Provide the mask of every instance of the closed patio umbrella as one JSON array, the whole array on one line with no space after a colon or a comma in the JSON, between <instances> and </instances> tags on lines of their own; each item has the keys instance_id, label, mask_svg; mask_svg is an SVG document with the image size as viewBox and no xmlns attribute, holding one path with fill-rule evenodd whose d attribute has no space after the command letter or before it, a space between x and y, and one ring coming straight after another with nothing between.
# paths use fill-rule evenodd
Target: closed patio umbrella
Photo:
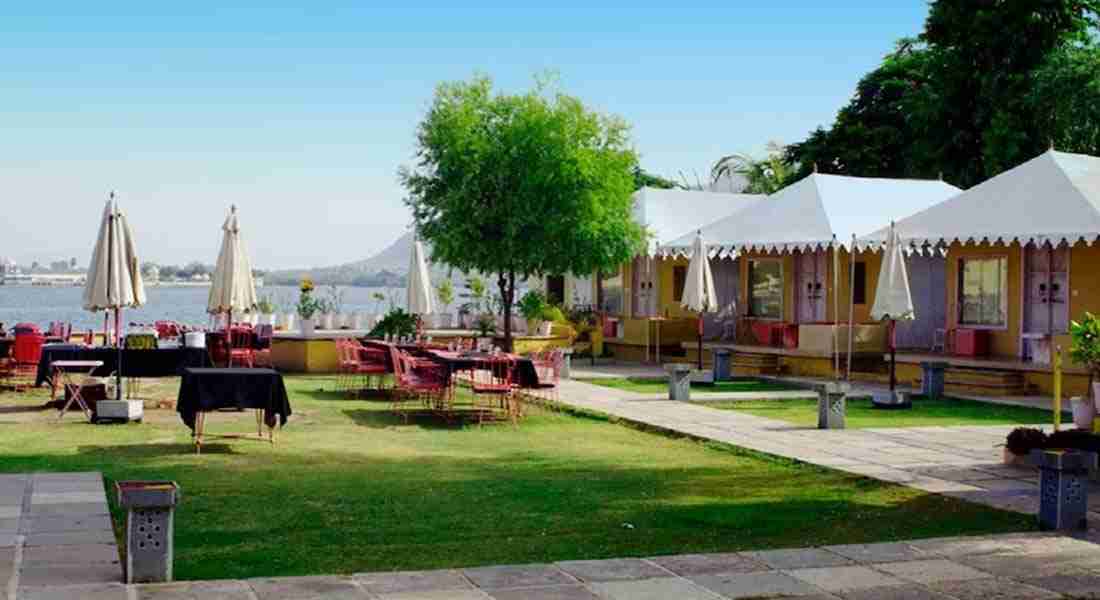
<instances>
[{"instance_id":1,"label":"closed patio umbrella","mask_svg":"<svg viewBox=\"0 0 1100 600\"><path fill-rule=\"evenodd\" d=\"M888 338L891 356L890 375L890 390L892 395L896 386L895 360L896 356L895 331L897 320L913 320L915 315L904 255L903 244L892 223L876 288L875 300L870 314L873 319L889 321Z\"/></svg>"},{"instance_id":2,"label":"closed patio umbrella","mask_svg":"<svg viewBox=\"0 0 1100 600\"><path fill-rule=\"evenodd\" d=\"M233 205L229 214L222 226L223 234L220 251L211 281L207 311L211 314L227 313L227 332L232 323L232 313L252 310L257 302L255 287L250 260L242 238L236 209Z\"/></svg>"},{"instance_id":3,"label":"closed patio umbrella","mask_svg":"<svg viewBox=\"0 0 1100 600\"><path fill-rule=\"evenodd\" d=\"M116 400L121 400L121 371L122 367L121 314L123 308L142 306L147 301L133 237L125 215L117 206L112 192L104 210L97 239L89 266L83 297L83 309L94 312L113 311L115 318L115 341L118 351L118 362L116 368Z\"/></svg>"},{"instance_id":4,"label":"closed patio umbrella","mask_svg":"<svg viewBox=\"0 0 1100 600\"><path fill-rule=\"evenodd\" d=\"M718 311L718 302L711 269L702 235L698 232L692 246L692 251L681 301L681 307L698 313L698 369L702 369L702 355L703 313L714 312Z\"/></svg>"},{"instance_id":5,"label":"closed patio umbrella","mask_svg":"<svg viewBox=\"0 0 1100 600\"><path fill-rule=\"evenodd\" d=\"M407 282L407 308L409 313L423 316L433 312L433 306L432 289L423 244L420 240L415 240L410 258L410 264Z\"/></svg>"}]
</instances>

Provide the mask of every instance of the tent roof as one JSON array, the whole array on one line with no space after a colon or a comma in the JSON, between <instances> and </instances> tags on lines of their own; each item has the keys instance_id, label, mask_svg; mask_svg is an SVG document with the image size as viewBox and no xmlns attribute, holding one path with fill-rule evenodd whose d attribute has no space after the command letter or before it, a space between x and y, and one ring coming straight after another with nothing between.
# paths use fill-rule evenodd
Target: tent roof
<instances>
[{"instance_id":1,"label":"tent roof","mask_svg":"<svg viewBox=\"0 0 1100 600\"><path fill-rule=\"evenodd\" d=\"M1051 150L941 203L897 221L896 228L905 243L918 247L933 246L955 242L1052 243L1075 243L1082 240L1092 244L1100 235L1100 158ZM887 227L865 237L868 242L886 240Z\"/></svg>"},{"instance_id":2,"label":"tent roof","mask_svg":"<svg viewBox=\"0 0 1100 600\"><path fill-rule=\"evenodd\" d=\"M767 196L755 194L738 194L680 190L669 190L645 187L635 192L633 214L636 221L647 228L653 236L649 244L650 252L688 231L694 232L705 224L732 213L736 213L763 200Z\"/></svg>"},{"instance_id":3,"label":"tent roof","mask_svg":"<svg viewBox=\"0 0 1100 600\"><path fill-rule=\"evenodd\" d=\"M890 221L926 208L959 192L958 188L937 180L911 180L855 177L814 173L774 194L764 201L703 227L702 232L713 255L723 256L742 250L783 251L828 246L835 239L841 245L849 245L852 235L868 234ZM667 255L685 254L694 238L694 232L690 232L665 245L660 253Z\"/></svg>"}]
</instances>

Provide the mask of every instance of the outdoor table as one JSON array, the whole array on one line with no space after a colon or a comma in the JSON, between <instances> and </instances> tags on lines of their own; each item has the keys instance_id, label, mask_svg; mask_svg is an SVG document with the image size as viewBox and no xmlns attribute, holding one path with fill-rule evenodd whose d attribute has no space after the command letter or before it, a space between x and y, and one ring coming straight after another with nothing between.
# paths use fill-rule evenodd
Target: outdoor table
<instances>
[{"instance_id":1,"label":"outdoor table","mask_svg":"<svg viewBox=\"0 0 1100 600\"><path fill-rule=\"evenodd\" d=\"M82 397L82 392L85 385L83 378L90 377L95 370L103 365L102 361L53 361L52 366L56 378L61 380L65 391L70 395L70 399L61 408L58 415L58 421L62 420L64 415L74 402L83 410L90 423L94 414ZM75 381L77 376L81 377L81 381Z\"/></svg>"},{"instance_id":2,"label":"outdoor table","mask_svg":"<svg viewBox=\"0 0 1100 600\"><path fill-rule=\"evenodd\" d=\"M180 375L184 368L193 367L204 367L212 364L206 350L202 348L181 348L147 349L123 348L122 353L122 377L136 378L141 377L167 377ZM49 381L51 372L51 363L60 360L88 360L101 361L102 365L91 375L104 377L116 372L118 364L118 349L113 347L94 347L70 344L44 345L38 365L35 385L39 386Z\"/></svg>"},{"instance_id":3,"label":"outdoor table","mask_svg":"<svg viewBox=\"0 0 1100 600\"><path fill-rule=\"evenodd\" d=\"M200 454L204 436L205 414L212 411L227 409L256 409L258 439L264 440L263 427L265 423L269 430L268 440L274 445L276 425L285 426L291 410L282 376L272 369L243 368L185 368L183 372L177 400L177 411L186 425L192 429L196 452ZM244 435L222 435L209 437L250 439L252 434Z\"/></svg>"},{"instance_id":4,"label":"outdoor table","mask_svg":"<svg viewBox=\"0 0 1100 600\"><path fill-rule=\"evenodd\" d=\"M14 337L0 337L0 358L8 357L14 344Z\"/></svg>"},{"instance_id":5,"label":"outdoor table","mask_svg":"<svg viewBox=\"0 0 1100 600\"><path fill-rule=\"evenodd\" d=\"M460 371L479 369L488 369L492 355L484 352L455 352L440 350L424 350L424 355L447 367L450 374ZM509 358L515 363L514 382L519 388L539 388L539 379L536 367L530 358L508 354L500 354Z\"/></svg>"}]
</instances>

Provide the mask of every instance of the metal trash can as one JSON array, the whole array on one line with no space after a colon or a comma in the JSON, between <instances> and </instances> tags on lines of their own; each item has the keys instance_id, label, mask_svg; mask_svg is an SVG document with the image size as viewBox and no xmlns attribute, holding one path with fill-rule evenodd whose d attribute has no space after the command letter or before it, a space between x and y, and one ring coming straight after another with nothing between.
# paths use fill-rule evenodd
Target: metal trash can
<instances>
[{"instance_id":1,"label":"metal trash can","mask_svg":"<svg viewBox=\"0 0 1100 600\"><path fill-rule=\"evenodd\" d=\"M563 359L559 376L562 379L571 379L571 358L574 352L573 348L563 348Z\"/></svg>"},{"instance_id":2,"label":"metal trash can","mask_svg":"<svg viewBox=\"0 0 1100 600\"><path fill-rule=\"evenodd\" d=\"M173 532L174 508L179 499L179 486L173 481L118 481L116 485L119 505L127 510L125 573L126 583L160 583L173 581Z\"/></svg>"},{"instance_id":3,"label":"metal trash can","mask_svg":"<svg viewBox=\"0 0 1100 600\"><path fill-rule=\"evenodd\" d=\"M818 387L819 400L818 405L818 429L846 429L846 396L850 387L844 383L827 383Z\"/></svg>"},{"instance_id":4,"label":"metal trash can","mask_svg":"<svg viewBox=\"0 0 1100 600\"><path fill-rule=\"evenodd\" d=\"M936 400L942 397L944 393L945 383L945 371L949 363L937 361L926 361L921 363L922 373L922 394L927 398L931 400Z\"/></svg>"},{"instance_id":5,"label":"metal trash can","mask_svg":"<svg viewBox=\"0 0 1100 600\"><path fill-rule=\"evenodd\" d=\"M669 400L690 401L690 392L691 376L693 369L693 365L682 363L673 363L665 365L665 369L669 374Z\"/></svg>"},{"instance_id":6,"label":"metal trash can","mask_svg":"<svg viewBox=\"0 0 1100 600\"><path fill-rule=\"evenodd\" d=\"M731 379L730 359L731 353L728 349L717 348L712 351L713 373L715 382L722 381L727 381Z\"/></svg>"},{"instance_id":7,"label":"metal trash can","mask_svg":"<svg viewBox=\"0 0 1100 600\"><path fill-rule=\"evenodd\" d=\"M1040 530L1087 530L1088 492L1088 472L1090 463L1096 462L1096 454L1087 452L1034 449L1031 454L1032 461L1040 470L1040 503L1038 515Z\"/></svg>"}]
</instances>

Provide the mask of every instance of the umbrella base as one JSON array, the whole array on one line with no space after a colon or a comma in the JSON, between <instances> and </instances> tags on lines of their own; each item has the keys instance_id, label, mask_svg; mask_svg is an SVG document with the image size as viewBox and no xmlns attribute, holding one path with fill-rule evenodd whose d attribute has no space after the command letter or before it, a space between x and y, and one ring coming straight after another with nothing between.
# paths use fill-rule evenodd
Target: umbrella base
<instances>
[{"instance_id":1,"label":"umbrella base","mask_svg":"<svg viewBox=\"0 0 1100 600\"><path fill-rule=\"evenodd\" d=\"M141 421L143 418L143 402L140 400L124 400L120 401L110 400L104 400L96 403L95 414L97 422L108 421Z\"/></svg>"},{"instance_id":2,"label":"umbrella base","mask_svg":"<svg viewBox=\"0 0 1100 600\"><path fill-rule=\"evenodd\" d=\"M887 410L908 409L912 408L912 404L909 392L893 391L886 391L884 392L875 392L872 396L872 404L874 408Z\"/></svg>"}]
</instances>

